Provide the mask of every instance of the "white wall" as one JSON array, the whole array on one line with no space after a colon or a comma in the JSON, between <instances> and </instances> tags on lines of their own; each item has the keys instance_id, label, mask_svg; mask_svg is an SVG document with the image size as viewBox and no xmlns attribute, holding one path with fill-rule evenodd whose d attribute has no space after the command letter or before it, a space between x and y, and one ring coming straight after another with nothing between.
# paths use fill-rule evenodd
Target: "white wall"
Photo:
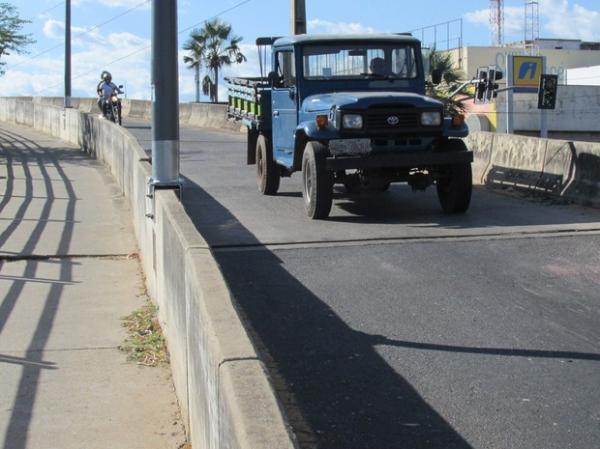
<instances>
[{"instance_id":1,"label":"white wall","mask_svg":"<svg viewBox=\"0 0 600 449\"><path fill-rule=\"evenodd\" d=\"M580 68L568 69L566 73L566 84L571 85L575 85L600 86L600 65L596 65L598 66L584 67Z\"/></svg>"},{"instance_id":2,"label":"white wall","mask_svg":"<svg viewBox=\"0 0 600 449\"><path fill-rule=\"evenodd\" d=\"M549 131L586 132L600 132L600 86L566 86L560 85L558 88L557 109L547 111ZM537 108L537 94L514 94L514 129L518 131L540 131L540 112ZM498 113L498 128L502 130L505 119L505 94L500 94L497 99L496 106Z\"/></svg>"}]
</instances>

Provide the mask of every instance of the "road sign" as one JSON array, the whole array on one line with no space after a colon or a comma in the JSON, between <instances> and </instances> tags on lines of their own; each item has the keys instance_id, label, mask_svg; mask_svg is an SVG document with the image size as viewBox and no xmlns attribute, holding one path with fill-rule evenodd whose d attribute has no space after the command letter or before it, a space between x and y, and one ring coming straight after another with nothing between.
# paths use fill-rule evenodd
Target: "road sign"
<instances>
[{"instance_id":1,"label":"road sign","mask_svg":"<svg viewBox=\"0 0 600 449\"><path fill-rule=\"evenodd\" d=\"M512 79L515 92L530 92L537 93L540 84L540 80L542 75L544 58L541 56L516 56L513 57L513 68Z\"/></svg>"}]
</instances>

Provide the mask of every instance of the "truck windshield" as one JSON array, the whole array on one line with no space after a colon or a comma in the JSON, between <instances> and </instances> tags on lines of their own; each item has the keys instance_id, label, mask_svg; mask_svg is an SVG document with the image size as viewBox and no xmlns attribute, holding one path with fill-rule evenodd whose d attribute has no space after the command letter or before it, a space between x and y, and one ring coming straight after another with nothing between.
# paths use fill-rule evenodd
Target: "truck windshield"
<instances>
[{"instance_id":1,"label":"truck windshield","mask_svg":"<svg viewBox=\"0 0 600 449\"><path fill-rule=\"evenodd\" d=\"M361 45L347 44L340 45L305 46L303 50L303 74L305 79L313 80L358 79L413 79L417 77L417 63L414 46L408 45Z\"/></svg>"}]
</instances>

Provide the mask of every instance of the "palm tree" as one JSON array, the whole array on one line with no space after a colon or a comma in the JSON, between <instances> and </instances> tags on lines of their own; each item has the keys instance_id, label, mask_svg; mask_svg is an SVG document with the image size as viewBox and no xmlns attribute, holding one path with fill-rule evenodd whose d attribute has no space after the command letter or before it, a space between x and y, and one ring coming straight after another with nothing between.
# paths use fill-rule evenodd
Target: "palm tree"
<instances>
[{"instance_id":1,"label":"palm tree","mask_svg":"<svg viewBox=\"0 0 600 449\"><path fill-rule=\"evenodd\" d=\"M462 71L455 66L452 57L449 53L436 51L435 48L428 54L429 76L426 82L426 87L427 95L440 100L444 102L445 106L446 112L452 115L464 113L465 107L461 99L449 98L450 93L458 87L461 79L465 79ZM434 85L432 81L432 75L435 70L442 72L442 84Z\"/></svg>"},{"instance_id":2,"label":"palm tree","mask_svg":"<svg viewBox=\"0 0 600 449\"><path fill-rule=\"evenodd\" d=\"M196 102L200 102L200 72L205 56L206 47L205 46L206 37L202 30L193 30L190 35L190 39L184 44L183 49L189 51L188 55L184 56L183 59L184 63L188 64L188 67L195 70L196 101Z\"/></svg>"},{"instance_id":3,"label":"palm tree","mask_svg":"<svg viewBox=\"0 0 600 449\"><path fill-rule=\"evenodd\" d=\"M212 72L212 79L204 80L203 84L208 87L208 91L211 95L211 101L218 102L218 94L219 72L222 67L246 61L246 57L242 53L238 44L242 41L241 37L232 35L232 26L217 19L206 22L200 33L202 36L202 40L204 51L204 59L207 69Z\"/></svg>"}]
</instances>

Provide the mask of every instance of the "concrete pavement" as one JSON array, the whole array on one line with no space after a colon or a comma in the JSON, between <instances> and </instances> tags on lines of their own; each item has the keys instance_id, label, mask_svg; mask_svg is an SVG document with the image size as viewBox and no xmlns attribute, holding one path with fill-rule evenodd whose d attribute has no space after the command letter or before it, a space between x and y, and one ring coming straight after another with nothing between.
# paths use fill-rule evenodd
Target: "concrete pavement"
<instances>
[{"instance_id":1,"label":"concrete pavement","mask_svg":"<svg viewBox=\"0 0 600 449\"><path fill-rule=\"evenodd\" d=\"M126 361L126 356L117 349L125 336L119 319L143 304L143 280L138 262L127 202L101 165L70 145L24 127L0 124L0 305L0 447L5 449L38 448L175 448L185 441L168 368L147 368Z\"/></svg>"}]
</instances>

